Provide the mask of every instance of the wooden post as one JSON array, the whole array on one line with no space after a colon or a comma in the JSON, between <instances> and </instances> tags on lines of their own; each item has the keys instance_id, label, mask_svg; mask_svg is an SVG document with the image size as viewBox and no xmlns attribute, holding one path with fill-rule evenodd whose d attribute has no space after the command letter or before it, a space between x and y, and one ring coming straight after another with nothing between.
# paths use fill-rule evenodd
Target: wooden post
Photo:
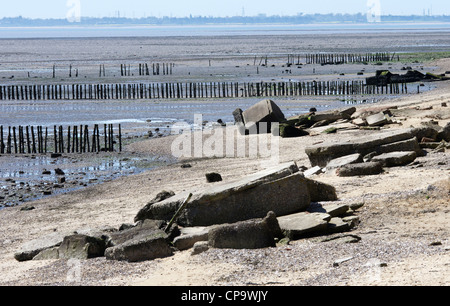
<instances>
[{"instance_id":1,"label":"wooden post","mask_svg":"<svg viewBox=\"0 0 450 306\"><path fill-rule=\"evenodd\" d=\"M99 129L99 125L96 125L97 137L97 152L100 152L101 148L100 150L100 136Z\"/></svg>"},{"instance_id":2,"label":"wooden post","mask_svg":"<svg viewBox=\"0 0 450 306\"><path fill-rule=\"evenodd\" d=\"M24 154L25 152L25 145L24 130L23 126L19 126L19 150L21 154Z\"/></svg>"},{"instance_id":3,"label":"wooden post","mask_svg":"<svg viewBox=\"0 0 450 306\"><path fill-rule=\"evenodd\" d=\"M74 126L73 129L74 142L72 147L72 151L75 153L78 153L79 149L78 136L78 126Z\"/></svg>"},{"instance_id":4,"label":"wooden post","mask_svg":"<svg viewBox=\"0 0 450 306\"><path fill-rule=\"evenodd\" d=\"M35 154L37 153L36 150L35 137L34 128L35 127L31 126L31 130L32 142L32 153Z\"/></svg>"},{"instance_id":5,"label":"wooden post","mask_svg":"<svg viewBox=\"0 0 450 306\"><path fill-rule=\"evenodd\" d=\"M71 147L71 128L72 127L68 126L68 139L67 152L70 153Z\"/></svg>"},{"instance_id":6,"label":"wooden post","mask_svg":"<svg viewBox=\"0 0 450 306\"><path fill-rule=\"evenodd\" d=\"M15 153L16 155L18 152L17 142L16 133L16 128L14 125L13 130L13 137Z\"/></svg>"},{"instance_id":7,"label":"wooden post","mask_svg":"<svg viewBox=\"0 0 450 306\"><path fill-rule=\"evenodd\" d=\"M57 136L58 138L57 132L57 128L55 124L54 127L54 153L58 153L58 141Z\"/></svg>"},{"instance_id":8,"label":"wooden post","mask_svg":"<svg viewBox=\"0 0 450 306\"><path fill-rule=\"evenodd\" d=\"M22 149L22 145L23 141L21 140L23 140L22 135L23 135L22 130L22 126L20 126L18 127L19 139L19 153L21 154L23 153Z\"/></svg>"},{"instance_id":9,"label":"wooden post","mask_svg":"<svg viewBox=\"0 0 450 306\"><path fill-rule=\"evenodd\" d=\"M109 133L110 150L112 153L114 150L114 146L113 129L113 124L110 124L109 127L109 131L110 135Z\"/></svg>"},{"instance_id":10,"label":"wooden post","mask_svg":"<svg viewBox=\"0 0 450 306\"><path fill-rule=\"evenodd\" d=\"M122 135L121 124L119 124L119 151L122 152Z\"/></svg>"},{"instance_id":11,"label":"wooden post","mask_svg":"<svg viewBox=\"0 0 450 306\"><path fill-rule=\"evenodd\" d=\"M85 130L84 134L85 140L85 152L90 152L90 148L89 135L89 130L88 125L85 125ZM87 147L86 145L87 143Z\"/></svg>"},{"instance_id":12,"label":"wooden post","mask_svg":"<svg viewBox=\"0 0 450 306\"><path fill-rule=\"evenodd\" d=\"M37 145L36 152L40 154L41 152L42 154L41 148L41 144L40 140L41 142L40 131L40 127L38 126L36 127L37 139Z\"/></svg>"},{"instance_id":13,"label":"wooden post","mask_svg":"<svg viewBox=\"0 0 450 306\"><path fill-rule=\"evenodd\" d=\"M63 131L63 127L61 126L59 126L59 139L60 153L64 153L64 142Z\"/></svg>"},{"instance_id":14,"label":"wooden post","mask_svg":"<svg viewBox=\"0 0 450 306\"><path fill-rule=\"evenodd\" d=\"M47 126L45 132L44 147L44 152L46 153L48 152L47 149L48 131L48 129Z\"/></svg>"},{"instance_id":15,"label":"wooden post","mask_svg":"<svg viewBox=\"0 0 450 306\"><path fill-rule=\"evenodd\" d=\"M108 151L108 144L107 146L108 142L107 129L107 124L104 124L104 148L105 152Z\"/></svg>"},{"instance_id":16,"label":"wooden post","mask_svg":"<svg viewBox=\"0 0 450 306\"><path fill-rule=\"evenodd\" d=\"M82 153L83 151L83 127L81 124L79 127L79 153Z\"/></svg>"},{"instance_id":17,"label":"wooden post","mask_svg":"<svg viewBox=\"0 0 450 306\"><path fill-rule=\"evenodd\" d=\"M3 154L5 153L4 148L5 147L4 144L4 137L3 126L4 125L0 126L0 153Z\"/></svg>"},{"instance_id":18,"label":"wooden post","mask_svg":"<svg viewBox=\"0 0 450 306\"><path fill-rule=\"evenodd\" d=\"M12 148L11 139L11 128L9 125L8 129L8 133L7 146L7 154L11 154L11 149L12 151L11 146Z\"/></svg>"}]
</instances>

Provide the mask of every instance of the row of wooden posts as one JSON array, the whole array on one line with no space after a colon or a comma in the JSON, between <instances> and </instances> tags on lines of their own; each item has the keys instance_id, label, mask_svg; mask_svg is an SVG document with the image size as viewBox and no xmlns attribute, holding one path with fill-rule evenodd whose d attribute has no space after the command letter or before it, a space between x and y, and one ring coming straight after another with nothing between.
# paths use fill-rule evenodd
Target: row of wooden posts
<instances>
[{"instance_id":1,"label":"row of wooden posts","mask_svg":"<svg viewBox=\"0 0 450 306\"><path fill-rule=\"evenodd\" d=\"M252 83L224 82L177 83L125 84L81 84L39 85L8 85L0 86L0 100L100 100L141 99L175 99L208 98L251 97L323 95L380 94L394 94L407 93L407 84L391 84L384 86L367 85L364 81L354 81L282 82L260 82Z\"/></svg>"},{"instance_id":2,"label":"row of wooden posts","mask_svg":"<svg viewBox=\"0 0 450 306\"><path fill-rule=\"evenodd\" d=\"M149 67L148 63L139 63L138 70L138 74L139 76L160 75L172 75L173 73L173 69L176 65L173 63L152 63L152 69L151 73ZM133 75L132 71L130 70L132 69L131 64L121 64L120 67L121 72L121 76L129 76Z\"/></svg>"},{"instance_id":3,"label":"row of wooden posts","mask_svg":"<svg viewBox=\"0 0 450 306\"><path fill-rule=\"evenodd\" d=\"M400 57L394 53L392 54L389 52L383 52L379 53L353 54L334 54L330 53L316 54L305 54L305 64L337 64L358 63L381 62L392 61L396 60L399 61ZM291 60L291 64L295 64L292 62L295 58L295 56L288 56L288 64ZM298 57L298 61L301 59Z\"/></svg>"},{"instance_id":4,"label":"row of wooden posts","mask_svg":"<svg viewBox=\"0 0 450 306\"><path fill-rule=\"evenodd\" d=\"M49 128L41 126L28 126L8 127L4 132L4 127L0 125L0 154L36 154L57 153L76 153L99 152L103 151L110 152L117 150L122 151L122 134L121 125L118 126L118 135L114 136L114 128L113 124L103 124L103 134L100 127L97 123L90 132L88 125L72 126L68 126L66 130L61 126L53 126L53 135L49 134ZM118 143L118 146L114 146Z\"/></svg>"},{"instance_id":5,"label":"row of wooden posts","mask_svg":"<svg viewBox=\"0 0 450 306\"><path fill-rule=\"evenodd\" d=\"M135 74L131 70L136 68L139 76L150 75L167 75L173 75L173 69L176 65L173 63L152 63L152 69L151 74L148 63L139 63L137 68L130 64L120 64L120 70L121 76L131 76ZM71 64L69 67L69 71L68 75L71 79L73 76L78 77L80 71ZM99 77L106 77L106 70L104 64L99 64ZM52 78L56 78L56 65L52 65ZM28 77L30 77L30 73L28 71Z\"/></svg>"}]
</instances>

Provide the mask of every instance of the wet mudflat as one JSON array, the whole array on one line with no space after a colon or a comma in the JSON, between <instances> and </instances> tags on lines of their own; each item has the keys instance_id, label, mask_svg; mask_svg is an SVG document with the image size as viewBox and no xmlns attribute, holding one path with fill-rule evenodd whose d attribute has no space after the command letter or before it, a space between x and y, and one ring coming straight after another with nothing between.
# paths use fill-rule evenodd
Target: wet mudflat
<instances>
[{"instance_id":1,"label":"wet mudflat","mask_svg":"<svg viewBox=\"0 0 450 306\"><path fill-rule=\"evenodd\" d=\"M38 199L80 189L84 187L107 182L125 176L136 174L169 164L173 161L167 158L133 153L102 153L64 154L58 157L53 157L49 154L45 155L26 155L22 156L16 155L9 156L5 155L0 156L0 208L15 206Z\"/></svg>"}]
</instances>

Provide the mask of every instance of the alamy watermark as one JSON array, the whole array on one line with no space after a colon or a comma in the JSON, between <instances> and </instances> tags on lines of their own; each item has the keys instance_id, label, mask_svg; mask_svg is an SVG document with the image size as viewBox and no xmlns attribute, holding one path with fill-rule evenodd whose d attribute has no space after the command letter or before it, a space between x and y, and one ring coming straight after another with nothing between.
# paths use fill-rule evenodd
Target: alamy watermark
<instances>
[{"instance_id":1,"label":"alamy watermark","mask_svg":"<svg viewBox=\"0 0 450 306\"><path fill-rule=\"evenodd\" d=\"M67 0L66 5L68 8L68 10L66 14L66 20L69 22L73 23L77 22L81 22L81 0Z\"/></svg>"},{"instance_id":2,"label":"alamy watermark","mask_svg":"<svg viewBox=\"0 0 450 306\"><path fill-rule=\"evenodd\" d=\"M196 114L194 117L194 122L193 126L185 122L181 122L174 124L171 128L171 135L178 135L172 143L171 148L172 155L177 158L220 158L224 157L233 158L244 158L259 159L263 166L279 165L279 123L268 123L264 122L256 124L238 125L231 123L219 127L212 125L203 126L203 118L201 114Z\"/></svg>"},{"instance_id":3,"label":"alamy watermark","mask_svg":"<svg viewBox=\"0 0 450 306\"><path fill-rule=\"evenodd\" d=\"M367 14L367 21L370 23L376 23L381 22L381 0L367 0L367 5L368 9Z\"/></svg>"},{"instance_id":4,"label":"alamy watermark","mask_svg":"<svg viewBox=\"0 0 450 306\"><path fill-rule=\"evenodd\" d=\"M69 259L67 262L67 267L68 265L69 269L66 276L66 281L69 283L79 283L81 282L82 272L82 265L80 260L76 259Z\"/></svg>"}]
</instances>

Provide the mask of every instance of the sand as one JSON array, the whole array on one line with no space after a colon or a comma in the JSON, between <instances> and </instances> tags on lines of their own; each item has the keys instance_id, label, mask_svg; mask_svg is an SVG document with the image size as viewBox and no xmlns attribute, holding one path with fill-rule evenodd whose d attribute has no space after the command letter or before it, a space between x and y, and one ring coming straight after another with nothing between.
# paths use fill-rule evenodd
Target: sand
<instances>
[{"instance_id":1,"label":"sand","mask_svg":"<svg viewBox=\"0 0 450 306\"><path fill-rule=\"evenodd\" d=\"M365 205L358 213L362 223L350 233L361 237L361 242L354 244L342 244L337 240L322 242L315 238L296 241L287 246L258 250L211 250L196 256L191 256L190 251L177 252L173 257L140 263L113 262L102 258L74 262L62 260L18 262L12 257L23 243L55 232L66 233L85 228L118 227L124 223L132 223L137 211L162 190L172 190L176 193L206 187L205 172L220 172L225 182L262 170L265 160L242 157L238 158L202 158L181 160L177 163L150 171L114 180L68 193L28 203L36 208L30 211L21 211L19 206L0 210L0 285L85 285L118 286L141 285L153 286L260 285L272 286L307 285L388 285L433 285L444 286L450 284L449 196L450 188L449 152L432 153L418 159L419 164L390 169L385 173L372 177L342 178L331 173L318 175L313 178L334 185L341 200L364 201ZM437 90L381 102L377 105L396 105L401 109L434 107L432 111L414 112L402 118L401 124L388 125L387 129L403 129L432 120L443 126L450 121L449 107L442 107L442 102L450 102L450 82L439 82ZM331 134L280 140L280 162L296 161L299 166L311 167L303 148L310 145L330 141L343 141L377 132L353 130ZM138 141L126 147L127 152L171 154L171 145L177 136ZM445 59L430 64L443 72L450 70L450 60ZM350 257L349 261L333 267L335 260ZM180 163L191 163L192 168L181 169ZM78 277L72 277L75 270L79 272ZM356 106L363 109L368 105Z\"/></svg>"}]
</instances>

